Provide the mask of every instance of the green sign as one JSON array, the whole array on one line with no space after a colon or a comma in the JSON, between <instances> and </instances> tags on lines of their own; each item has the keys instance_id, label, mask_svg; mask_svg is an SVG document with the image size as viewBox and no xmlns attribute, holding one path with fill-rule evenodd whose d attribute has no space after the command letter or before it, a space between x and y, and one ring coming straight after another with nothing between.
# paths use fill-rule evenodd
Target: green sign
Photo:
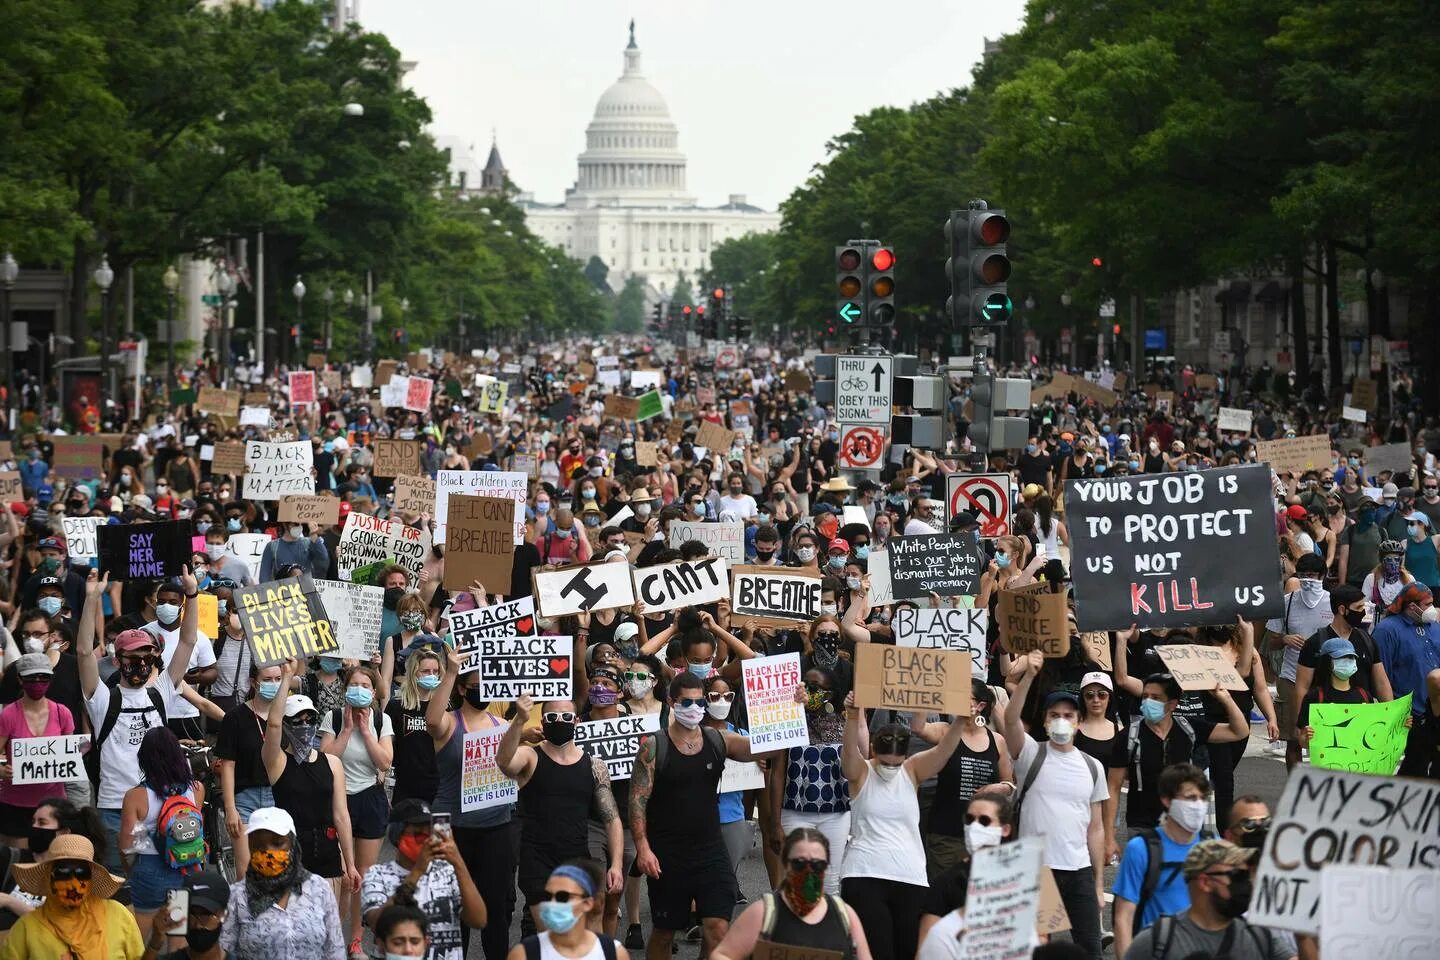
<instances>
[{"instance_id":1,"label":"green sign","mask_svg":"<svg viewBox=\"0 0 1440 960\"><path fill-rule=\"evenodd\" d=\"M217 294L204 294L202 297L202 301L205 305L214 306L219 306L222 302L222 297Z\"/></svg>"},{"instance_id":2,"label":"green sign","mask_svg":"<svg viewBox=\"0 0 1440 960\"><path fill-rule=\"evenodd\" d=\"M1310 762L1317 767L1388 776L1394 775L1405 749L1408 733L1405 723L1411 712L1412 695L1408 694L1399 700L1381 703L1355 704L1311 703L1307 720L1314 734L1309 744Z\"/></svg>"},{"instance_id":3,"label":"green sign","mask_svg":"<svg viewBox=\"0 0 1440 960\"><path fill-rule=\"evenodd\" d=\"M195 403L197 398L197 391L192 388L187 388L183 389L175 389L170 392L170 401L172 406L181 406Z\"/></svg>"},{"instance_id":4,"label":"green sign","mask_svg":"<svg viewBox=\"0 0 1440 960\"><path fill-rule=\"evenodd\" d=\"M839 309L839 314L842 320L847 323L853 323L860 317L862 312L858 305L853 302L845 302Z\"/></svg>"},{"instance_id":5,"label":"green sign","mask_svg":"<svg viewBox=\"0 0 1440 960\"><path fill-rule=\"evenodd\" d=\"M637 409L636 422L644 421L662 414L663 406L659 391L653 389L636 397L637 403Z\"/></svg>"}]
</instances>

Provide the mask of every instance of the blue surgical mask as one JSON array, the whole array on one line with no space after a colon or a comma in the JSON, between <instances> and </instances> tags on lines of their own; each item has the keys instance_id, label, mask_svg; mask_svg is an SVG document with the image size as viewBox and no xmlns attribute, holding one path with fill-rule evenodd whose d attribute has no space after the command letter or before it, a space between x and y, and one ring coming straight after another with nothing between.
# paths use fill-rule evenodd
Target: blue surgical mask
<instances>
[{"instance_id":1,"label":"blue surgical mask","mask_svg":"<svg viewBox=\"0 0 1440 960\"><path fill-rule=\"evenodd\" d=\"M196 521L194 525L196 533L200 535L206 534L211 528L212 524L207 521Z\"/></svg>"},{"instance_id":2,"label":"blue surgical mask","mask_svg":"<svg viewBox=\"0 0 1440 960\"><path fill-rule=\"evenodd\" d=\"M441 682L441 678L437 675L431 674L426 674L418 677L416 681L418 687L427 691L432 691L438 688Z\"/></svg>"},{"instance_id":3,"label":"blue surgical mask","mask_svg":"<svg viewBox=\"0 0 1440 960\"><path fill-rule=\"evenodd\" d=\"M1150 698L1143 698L1140 704L1141 713L1145 720L1153 724L1161 721L1165 715L1165 703L1161 701Z\"/></svg>"},{"instance_id":4,"label":"blue surgical mask","mask_svg":"<svg viewBox=\"0 0 1440 960\"><path fill-rule=\"evenodd\" d=\"M1097 476L1105 474L1106 468L1106 464L1102 462L1094 464L1094 471Z\"/></svg>"},{"instance_id":5,"label":"blue surgical mask","mask_svg":"<svg viewBox=\"0 0 1440 960\"><path fill-rule=\"evenodd\" d=\"M561 903L554 901L542 901L539 906L539 918L544 927L558 934L564 934L574 927L579 919L569 903Z\"/></svg>"},{"instance_id":6,"label":"blue surgical mask","mask_svg":"<svg viewBox=\"0 0 1440 960\"><path fill-rule=\"evenodd\" d=\"M373 691L368 688L357 686L349 686L346 691L345 698L348 705L358 709L369 707L372 703L374 698Z\"/></svg>"},{"instance_id":7,"label":"blue surgical mask","mask_svg":"<svg viewBox=\"0 0 1440 960\"><path fill-rule=\"evenodd\" d=\"M1425 529L1423 525L1417 524L1409 524L1408 527L1409 534L1413 537L1419 537L1423 535Z\"/></svg>"},{"instance_id":8,"label":"blue surgical mask","mask_svg":"<svg viewBox=\"0 0 1440 960\"><path fill-rule=\"evenodd\" d=\"M260 681L258 688L258 692L261 699L267 702L272 701L277 696L281 686L280 680L271 680L269 681Z\"/></svg>"},{"instance_id":9,"label":"blue surgical mask","mask_svg":"<svg viewBox=\"0 0 1440 960\"><path fill-rule=\"evenodd\" d=\"M840 555L830 556L827 560L827 565L833 569L843 569L846 561L846 555Z\"/></svg>"},{"instance_id":10,"label":"blue surgical mask","mask_svg":"<svg viewBox=\"0 0 1440 960\"><path fill-rule=\"evenodd\" d=\"M1005 569L1009 567L1011 563L1011 559L1008 554L998 553L995 556L995 562L1000 569Z\"/></svg>"},{"instance_id":11,"label":"blue surgical mask","mask_svg":"<svg viewBox=\"0 0 1440 960\"><path fill-rule=\"evenodd\" d=\"M63 606L63 599L54 597L44 597L37 600L37 606L49 616L53 617L59 613Z\"/></svg>"},{"instance_id":12,"label":"blue surgical mask","mask_svg":"<svg viewBox=\"0 0 1440 960\"><path fill-rule=\"evenodd\" d=\"M239 518L229 518L226 522L226 527L229 532L237 532L241 530L241 522Z\"/></svg>"},{"instance_id":13,"label":"blue surgical mask","mask_svg":"<svg viewBox=\"0 0 1440 960\"><path fill-rule=\"evenodd\" d=\"M1332 672L1337 678L1349 680L1358 670L1358 666L1357 659L1353 657L1345 657L1333 661L1332 666Z\"/></svg>"},{"instance_id":14,"label":"blue surgical mask","mask_svg":"<svg viewBox=\"0 0 1440 960\"><path fill-rule=\"evenodd\" d=\"M226 616L228 609L228 601L222 598L217 598L217 611L219 616L222 617Z\"/></svg>"},{"instance_id":15,"label":"blue surgical mask","mask_svg":"<svg viewBox=\"0 0 1440 960\"><path fill-rule=\"evenodd\" d=\"M712 663L707 661L702 663L687 663L687 670L699 678L704 679L709 676L712 671L713 667Z\"/></svg>"},{"instance_id":16,"label":"blue surgical mask","mask_svg":"<svg viewBox=\"0 0 1440 960\"><path fill-rule=\"evenodd\" d=\"M1138 471L1140 468L1140 462L1137 460L1130 460L1128 463L1129 469L1133 471Z\"/></svg>"},{"instance_id":17,"label":"blue surgical mask","mask_svg":"<svg viewBox=\"0 0 1440 960\"><path fill-rule=\"evenodd\" d=\"M318 658L320 668L323 672L330 673L338 673L343 665L341 658L322 656Z\"/></svg>"},{"instance_id":18,"label":"blue surgical mask","mask_svg":"<svg viewBox=\"0 0 1440 960\"><path fill-rule=\"evenodd\" d=\"M864 560L868 559L870 552L870 548L868 544L855 547L855 554L857 559Z\"/></svg>"},{"instance_id":19,"label":"blue surgical mask","mask_svg":"<svg viewBox=\"0 0 1440 960\"><path fill-rule=\"evenodd\" d=\"M535 504L535 512L542 515L547 514L550 509L550 505L549 501L540 501Z\"/></svg>"},{"instance_id":20,"label":"blue surgical mask","mask_svg":"<svg viewBox=\"0 0 1440 960\"><path fill-rule=\"evenodd\" d=\"M1032 455L1036 453L1038 449L1038 445L1034 444L1027 444L1025 449L1027 453Z\"/></svg>"}]
</instances>

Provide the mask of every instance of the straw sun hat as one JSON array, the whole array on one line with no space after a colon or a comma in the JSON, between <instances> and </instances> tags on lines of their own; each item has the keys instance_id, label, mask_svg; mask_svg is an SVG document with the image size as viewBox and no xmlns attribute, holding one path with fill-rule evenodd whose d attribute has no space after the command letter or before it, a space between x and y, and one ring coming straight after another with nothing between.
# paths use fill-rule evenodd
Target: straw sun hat
<instances>
[{"instance_id":1,"label":"straw sun hat","mask_svg":"<svg viewBox=\"0 0 1440 960\"><path fill-rule=\"evenodd\" d=\"M12 868L20 888L34 896L48 897L51 893L50 882L52 869L59 861L76 860L88 862L92 870L91 893L99 899L108 899L114 896L124 882L123 878L115 876L94 860L94 850L92 842L86 837L74 833L55 837L49 848L47 859L41 862L28 864L15 864Z\"/></svg>"}]
</instances>

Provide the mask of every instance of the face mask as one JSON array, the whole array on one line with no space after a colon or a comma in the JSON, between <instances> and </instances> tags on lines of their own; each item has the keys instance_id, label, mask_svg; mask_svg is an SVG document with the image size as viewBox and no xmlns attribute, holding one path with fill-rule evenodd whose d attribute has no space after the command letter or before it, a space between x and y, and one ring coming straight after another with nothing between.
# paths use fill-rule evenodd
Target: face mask
<instances>
[{"instance_id":1,"label":"face mask","mask_svg":"<svg viewBox=\"0 0 1440 960\"><path fill-rule=\"evenodd\" d=\"M29 848L35 854L45 854L58 833L58 829L54 828L39 827L31 825L28 829L27 833Z\"/></svg>"},{"instance_id":2,"label":"face mask","mask_svg":"<svg viewBox=\"0 0 1440 960\"><path fill-rule=\"evenodd\" d=\"M877 761L873 768L875 772L879 777L881 781L887 783L893 781L899 774L903 768L903 764L895 765L884 764Z\"/></svg>"},{"instance_id":3,"label":"face mask","mask_svg":"<svg viewBox=\"0 0 1440 960\"><path fill-rule=\"evenodd\" d=\"M261 681L258 686L258 693L261 700L268 702L273 701L278 694L281 684L279 680L271 680L267 681Z\"/></svg>"},{"instance_id":4,"label":"face mask","mask_svg":"<svg viewBox=\"0 0 1440 960\"><path fill-rule=\"evenodd\" d=\"M219 926L213 929L204 929L194 926L189 926L185 935L186 942L193 952L206 952L218 944L222 930Z\"/></svg>"},{"instance_id":5,"label":"face mask","mask_svg":"<svg viewBox=\"0 0 1440 960\"><path fill-rule=\"evenodd\" d=\"M304 536L303 526L299 525L291 525L288 530L290 538L299 539Z\"/></svg>"},{"instance_id":6,"label":"face mask","mask_svg":"<svg viewBox=\"0 0 1440 960\"><path fill-rule=\"evenodd\" d=\"M1440 622L1440 609L1433 606L1423 611L1420 618L1421 622L1429 624Z\"/></svg>"},{"instance_id":7,"label":"face mask","mask_svg":"<svg viewBox=\"0 0 1440 960\"><path fill-rule=\"evenodd\" d=\"M290 851L286 850L253 851L250 858L250 868L261 876L272 878L280 876L287 869L290 859Z\"/></svg>"},{"instance_id":8,"label":"face mask","mask_svg":"<svg viewBox=\"0 0 1440 960\"><path fill-rule=\"evenodd\" d=\"M482 699L482 688L477 684L466 691L464 697L466 703L473 708L477 710L484 711L489 705L490 701Z\"/></svg>"},{"instance_id":9,"label":"face mask","mask_svg":"<svg viewBox=\"0 0 1440 960\"><path fill-rule=\"evenodd\" d=\"M837 570L844 568L846 559L845 555L838 555L827 558L827 566Z\"/></svg>"},{"instance_id":10,"label":"face mask","mask_svg":"<svg viewBox=\"0 0 1440 960\"><path fill-rule=\"evenodd\" d=\"M693 729L697 727L705 715L705 707L697 705L675 707L672 712L681 725L688 729Z\"/></svg>"},{"instance_id":11,"label":"face mask","mask_svg":"<svg viewBox=\"0 0 1440 960\"><path fill-rule=\"evenodd\" d=\"M357 686L351 686L347 688L345 698L348 705L357 709L368 708L372 703L374 698L373 691L368 688Z\"/></svg>"},{"instance_id":12,"label":"face mask","mask_svg":"<svg viewBox=\"0 0 1440 960\"><path fill-rule=\"evenodd\" d=\"M1219 914L1230 919L1238 918L1247 912L1253 892L1252 881L1248 873L1231 874L1229 885L1229 899L1215 899L1215 908Z\"/></svg>"},{"instance_id":13,"label":"face mask","mask_svg":"<svg viewBox=\"0 0 1440 960\"><path fill-rule=\"evenodd\" d=\"M582 489L581 493L583 499L594 499L596 495L596 490L592 487L587 487Z\"/></svg>"},{"instance_id":14,"label":"face mask","mask_svg":"<svg viewBox=\"0 0 1440 960\"><path fill-rule=\"evenodd\" d=\"M633 680L627 681L626 686L627 692L632 699L643 699L651 692L651 682L647 679L645 680Z\"/></svg>"},{"instance_id":15,"label":"face mask","mask_svg":"<svg viewBox=\"0 0 1440 960\"><path fill-rule=\"evenodd\" d=\"M545 739L554 745L562 746L574 740L575 726L574 722L552 721L542 721L542 732Z\"/></svg>"},{"instance_id":16,"label":"face mask","mask_svg":"<svg viewBox=\"0 0 1440 960\"><path fill-rule=\"evenodd\" d=\"M1150 698L1146 698L1141 701L1140 708L1143 717L1150 723L1158 723L1164 718L1165 712L1165 703L1161 701Z\"/></svg>"},{"instance_id":17,"label":"face mask","mask_svg":"<svg viewBox=\"0 0 1440 960\"><path fill-rule=\"evenodd\" d=\"M51 887L54 902L65 908L76 908L85 901L89 894L91 887L91 881L74 878L63 880L52 880Z\"/></svg>"},{"instance_id":18,"label":"face mask","mask_svg":"<svg viewBox=\"0 0 1440 960\"><path fill-rule=\"evenodd\" d=\"M1354 466L1358 466L1360 461L1358 457L1349 457L1348 460L1349 465Z\"/></svg>"},{"instance_id":19,"label":"face mask","mask_svg":"<svg viewBox=\"0 0 1440 960\"><path fill-rule=\"evenodd\" d=\"M717 720L723 720L727 718L730 712L732 704L724 700L717 702L709 702L707 705L707 711L710 717Z\"/></svg>"},{"instance_id":20,"label":"face mask","mask_svg":"<svg viewBox=\"0 0 1440 960\"><path fill-rule=\"evenodd\" d=\"M774 556L776 552L775 550L761 550L757 549L756 554L758 559L763 562L769 562Z\"/></svg>"},{"instance_id":21,"label":"face mask","mask_svg":"<svg viewBox=\"0 0 1440 960\"><path fill-rule=\"evenodd\" d=\"M995 560L996 564L999 569L1007 569L1011 564L1011 559L1008 554L1000 553L995 554Z\"/></svg>"},{"instance_id":22,"label":"face mask","mask_svg":"<svg viewBox=\"0 0 1440 960\"><path fill-rule=\"evenodd\" d=\"M1128 462L1128 466L1131 471L1138 471L1140 467L1140 462L1137 460L1132 460Z\"/></svg>"},{"instance_id":23,"label":"face mask","mask_svg":"<svg viewBox=\"0 0 1440 960\"><path fill-rule=\"evenodd\" d=\"M432 691L438 688L441 682L441 678L438 675L430 674L418 676L416 683L419 688L426 691Z\"/></svg>"},{"instance_id":24,"label":"face mask","mask_svg":"<svg viewBox=\"0 0 1440 960\"><path fill-rule=\"evenodd\" d=\"M1350 679L1358 671L1358 664L1356 658L1347 658L1336 659L1332 664L1332 672L1336 677L1346 680Z\"/></svg>"},{"instance_id":25,"label":"face mask","mask_svg":"<svg viewBox=\"0 0 1440 960\"><path fill-rule=\"evenodd\" d=\"M846 582L847 589L851 591L858 591L861 586L861 581L859 577L847 577Z\"/></svg>"},{"instance_id":26,"label":"face mask","mask_svg":"<svg viewBox=\"0 0 1440 960\"><path fill-rule=\"evenodd\" d=\"M1381 565L1382 567L1382 572L1385 576L1393 578L1399 575L1401 567L1401 560L1397 557L1389 557L1382 559Z\"/></svg>"},{"instance_id":27,"label":"face mask","mask_svg":"<svg viewBox=\"0 0 1440 960\"><path fill-rule=\"evenodd\" d=\"M40 571L44 574L53 574L59 569L61 562L59 558L51 557L43 558L40 564Z\"/></svg>"},{"instance_id":28,"label":"face mask","mask_svg":"<svg viewBox=\"0 0 1440 960\"><path fill-rule=\"evenodd\" d=\"M863 560L868 559L870 552L869 544L856 547L855 552L857 558Z\"/></svg>"},{"instance_id":29,"label":"face mask","mask_svg":"<svg viewBox=\"0 0 1440 960\"><path fill-rule=\"evenodd\" d=\"M1322 581L1309 579L1302 579L1300 582L1301 591L1305 599L1312 601L1316 601L1324 591L1324 586Z\"/></svg>"},{"instance_id":30,"label":"face mask","mask_svg":"<svg viewBox=\"0 0 1440 960\"><path fill-rule=\"evenodd\" d=\"M207 544L206 548L206 552L210 559L214 561L221 559L225 552L225 544Z\"/></svg>"},{"instance_id":31,"label":"face mask","mask_svg":"<svg viewBox=\"0 0 1440 960\"><path fill-rule=\"evenodd\" d=\"M977 822L965 825L965 839L967 848L972 854L985 847L998 846L1003 840L1003 828L998 825L987 826Z\"/></svg>"},{"instance_id":32,"label":"face mask","mask_svg":"<svg viewBox=\"0 0 1440 960\"><path fill-rule=\"evenodd\" d=\"M691 513L696 516L703 516L705 511L705 505L702 501L691 505Z\"/></svg>"},{"instance_id":33,"label":"face mask","mask_svg":"<svg viewBox=\"0 0 1440 960\"><path fill-rule=\"evenodd\" d=\"M544 927L558 934L564 934L574 927L578 920L577 916L569 903L561 903L554 901L544 901L539 904L539 920Z\"/></svg>"},{"instance_id":34,"label":"face mask","mask_svg":"<svg viewBox=\"0 0 1440 960\"><path fill-rule=\"evenodd\" d=\"M1047 734L1052 743L1062 746L1069 744L1073 738L1074 732L1074 723L1067 718L1054 718L1047 723Z\"/></svg>"},{"instance_id":35,"label":"face mask","mask_svg":"<svg viewBox=\"0 0 1440 960\"><path fill-rule=\"evenodd\" d=\"M226 522L226 527L229 532L238 532L241 528L241 522L239 518L229 518Z\"/></svg>"},{"instance_id":36,"label":"face mask","mask_svg":"<svg viewBox=\"0 0 1440 960\"><path fill-rule=\"evenodd\" d=\"M289 725L285 728L286 747L297 759L304 760L308 758L312 750L317 724L313 723L300 723Z\"/></svg>"},{"instance_id":37,"label":"face mask","mask_svg":"<svg viewBox=\"0 0 1440 960\"><path fill-rule=\"evenodd\" d=\"M418 630L423 626L424 620L423 614L414 612L401 615L398 619L404 629L411 630Z\"/></svg>"},{"instance_id":38,"label":"face mask","mask_svg":"<svg viewBox=\"0 0 1440 960\"><path fill-rule=\"evenodd\" d=\"M49 616L54 616L58 614L63 606L63 599L54 597L44 597L37 600L37 606Z\"/></svg>"},{"instance_id":39,"label":"face mask","mask_svg":"<svg viewBox=\"0 0 1440 960\"><path fill-rule=\"evenodd\" d=\"M603 684L592 684L588 691L588 699L592 705L603 706L609 706L615 704L618 700L618 692Z\"/></svg>"},{"instance_id":40,"label":"face mask","mask_svg":"<svg viewBox=\"0 0 1440 960\"><path fill-rule=\"evenodd\" d=\"M1027 454L1033 455L1037 452L1038 448L1037 444L1027 444L1025 449Z\"/></svg>"},{"instance_id":41,"label":"face mask","mask_svg":"<svg viewBox=\"0 0 1440 960\"><path fill-rule=\"evenodd\" d=\"M212 525L209 521L197 521L194 526L197 534L202 535L207 534Z\"/></svg>"},{"instance_id":42,"label":"face mask","mask_svg":"<svg viewBox=\"0 0 1440 960\"><path fill-rule=\"evenodd\" d=\"M543 515L548 513L550 509L550 503L547 501L540 501L535 504L535 509L536 513Z\"/></svg>"},{"instance_id":43,"label":"face mask","mask_svg":"<svg viewBox=\"0 0 1440 960\"><path fill-rule=\"evenodd\" d=\"M805 869L797 871L792 869L787 871L784 883L787 904L795 912L802 916L807 915L819 901L823 893L825 869Z\"/></svg>"},{"instance_id":44,"label":"face mask","mask_svg":"<svg viewBox=\"0 0 1440 960\"><path fill-rule=\"evenodd\" d=\"M558 537L562 539L568 539L571 535L573 531L572 529L565 529L557 528L555 532Z\"/></svg>"},{"instance_id":45,"label":"face mask","mask_svg":"<svg viewBox=\"0 0 1440 960\"><path fill-rule=\"evenodd\" d=\"M706 679L711 673L713 669L712 663L707 661L698 663L687 663L686 668L689 672L702 679Z\"/></svg>"},{"instance_id":46,"label":"face mask","mask_svg":"<svg viewBox=\"0 0 1440 960\"><path fill-rule=\"evenodd\" d=\"M158 604L155 609L156 615L161 624L168 626L173 624L178 620L180 613L180 607L175 604L164 603L166 604Z\"/></svg>"},{"instance_id":47,"label":"face mask","mask_svg":"<svg viewBox=\"0 0 1440 960\"><path fill-rule=\"evenodd\" d=\"M45 697L51 684L51 680L32 680L22 681L21 685L26 696L33 700L39 700Z\"/></svg>"},{"instance_id":48,"label":"face mask","mask_svg":"<svg viewBox=\"0 0 1440 960\"><path fill-rule=\"evenodd\" d=\"M1358 611L1346 608L1343 613L1343 617L1346 623L1352 628L1359 627L1363 624L1365 616L1365 610Z\"/></svg>"},{"instance_id":49,"label":"face mask","mask_svg":"<svg viewBox=\"0 0 1440 960\"><path fill-rule=\"evenodd\" d=\"M1411 537L1419 538L1422 537L1425 529L1422 525L1416 524L1409 524L1407 528Z\"/></svg>"},{"instance_id":50,"label":"face mask","mask_svg":"<svg viewBox=\"0 0 1440 960\"><path fill-rule=\"evenodd\" d=\"M797 559L802 563L810 563L815 559L816 551L814 547L800 547L796 552Z\"/></svg>"},{"instance_id":51,"label":"face mask","mask_svg":"<svg viewBox=\"0 0 1440 960\"><path fill-rule=\"evenodd\" d=\"M153 659L148 657L137 660L125 660L121 662L120 673L127 682L133 686L138 686L148 680L153 667Z\"/></svg>"},{"instance_id":52,"label":"face mask","mask_svg":"<svg viewBox=\"0 0 1440 960\"><path fill-rule=\"evenodd\" d=\"M428 837L416 834L405 834L400 837L396 847L398 853L405 859L412 862L418 860L428 841Z\"/></svg>"},{"instance_id":53,"label":"face mask","mask_svg":"<svg viewBox=\"0 0 1440 960\"><path fill-rule=\"evenodd\" d=\"M1184 830L1189 833L1196 833L1204 826L1206 818L1208 806L1205 800L1183 799L1173 799L1168 810L1168 817Z\"/></svg>"},{"instance_id":54,"label":"face mask","mask_svg":"<svg viewBox=\"0 0 1440 960\"><path fill-rule=\"evenodd\" d=\"M644 518L649 516L651 512L651 506L647 503L642 503L634 505L634 511L637 517Z\"/></svg>"},{"instance_id":55,"label":"face mask","mask_svg":"<svg viewBox=\"0 0 1440 960\"><path fill-rule=\"evenodd\" d=\"M838 604L834 603L822 603L820 606L820 611L822 615L834 615L838 613Z\"/></svg>"}]
</instances>

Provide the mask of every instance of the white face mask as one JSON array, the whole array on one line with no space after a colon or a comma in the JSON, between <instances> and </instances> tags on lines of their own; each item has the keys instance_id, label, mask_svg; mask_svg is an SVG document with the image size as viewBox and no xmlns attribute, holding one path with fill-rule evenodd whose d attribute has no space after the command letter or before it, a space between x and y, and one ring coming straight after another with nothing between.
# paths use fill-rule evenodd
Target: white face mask
<instances>
[{"instance_id":1,"label":"white face mask","mask_svg":"<svg viewBox=\"0 0 1440 960\"><path fill-rule=\"evenodd\" d=\"M707 711L710 717L718 720L722 720L728 717L732 704L726 701L720 701L707 703Z\"/></svg>"},{"instance_id":2,"label":"white face mask","mask_svg":"<svg viewBox=\"0 0 1440 960\"><path fill-rule=\"evenodd\" d=\"M838 605L834 603L822 603L820 606L820 611L822 615L834 615L838 613Z\"/></svg>"},{"instance_id":3,"label":"white face mask","mask_svg":"<svg viewBox=\"0 0 1440 960\"><path fill-rule=\"evenodd\" d=\"M893 781L899 774L903 768L903 764L892 766L876 761L873 768L882 781L887 782Z\"/></svg>"},{"instance_id":4,"label":"white face mask","mask_svg":"<svg viewBox=\"0 0 1440 960\"><path fill-rule=\"evenodd\" d=\"M972 854L985 847L996 846L1002 842L1003 836L1003 828L998 825L985 826L977 822L965 825L965 839L967 848Z\"/></svg>"},{"instance_id":5,"label":"white face mask","mask_svg":"<svg viewBox=\"0 0 1440 960\"><path fill-rule=\"evenodd\" d=\"M1046 726L1047 733L1051 742L1061 746L1069 744L1073 738L1075 727L1073 722L1067 718L1059 717L1050 720Z\"/></svg>"},{"instance_id":6,"label":"white face mask","mask_svg":"<svg viewBox=\"0 0 1440 960\"><path fill-rule=\"evenodd\" d=\"M650 681L646 680L632 680L627 682L626 687L629 696L633 699L643 699L648 695L651 689Z\"/></svg>"},{"instance_id":7,"label":"white face mask","mask_svg":"<svg viewBox=\"0 0 1440 960\"><path fill-rule=\"evenodd\" d=\"M289 533L292 538L297 539L303 537L304 533L303 526L297 524L289 526Z\"/></svg>"},{"instance_id":8,"label":"white face mask","mask_svg":"<svg viewBox=\"0 0 1440 960\"><path fill-rule=\"evenodd\" d=\"M1191 833L1196 833L1204 826L1209 806L1205 800L1189 799L1177 799L1171 801L1167 814L1169 818L1185 831Z\"/></svg>"},{"instance_id":9,"label":"white face mask","mask_svg":"<svg viewBox=\"0 0 1440 960\"><path fill-rule=\"evenodd\" d=\"M797 559L802 563L809 563L815 559L816 551L814 547L799 547L796 552Z\"/></svg>"},{"instance_id":10,"label":"white face mask","mask_svg":"<svg viewBox=\"0 0 1440 960\"><path fill-rule=\"evenodd\" d=\"M1433 606L1422 611L1421 622L1429 624L1440 622L1440 608Z\"/></svg>"}]
</instances>

